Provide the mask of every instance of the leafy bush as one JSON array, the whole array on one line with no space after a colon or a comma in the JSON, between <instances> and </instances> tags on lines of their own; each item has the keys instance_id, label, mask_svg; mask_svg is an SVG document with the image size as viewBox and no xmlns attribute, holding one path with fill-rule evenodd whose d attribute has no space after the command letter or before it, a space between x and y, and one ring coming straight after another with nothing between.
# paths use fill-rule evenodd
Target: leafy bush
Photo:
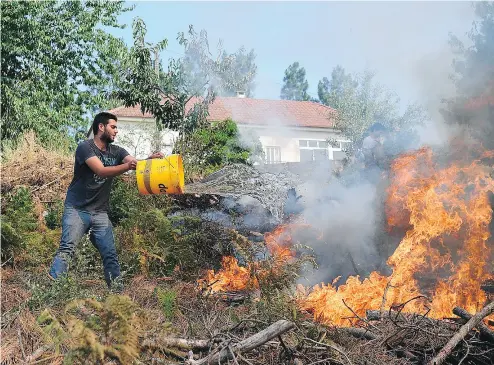
<instances>
[{"instance_id":1,"label":"leafy bush","mask_svg":"<svg viewBox=\"0 0 494 365\"><path fill-rule=\"evenodd\" d=\"M56 281L43 281L38 278L33 278L33 282L27 282L28 285L32 294L27 303L30 310L33 311L37 311L47 307L57 307L64 304L68 301L78 298L83 298L90 295L86 292L85 292L77 279L74 275L74 273L67 273L69 274L59 276Z\"/></svg>"},{"instance_id":2,"label":"leafy bush","mask_svg":"<svg viewBox=\"0 0 494 365\"><path fill-rule=\"evenodd\" d=\"M109 217L113 224L118 224L123 220L135 214L139 211L143 204L137 188L137 183L135 179L130 179L119 176L114 179L114 180L110 197L110 202Z\"/></svg>"},{"instance_id":3,"label":"leafy bush","mask_svg":"<svg viewBox=\"0 0 494 365\"><path fill-rule=\"evenodd\" d=\"M257 136L245 136L241 138L237 125L234 121L229 119L222 121L209 124L197 129L191 134L186 136L181 140L176 142L175 153L182 153L184 161L184 167L187 180L189 180L195 175L203 175L211 173L230 163L250 163L263 154L262 146Z\"/></svg>"},{"instance_id":4,"label":"leafy bush","mask_svg":"<svg viewBox=\"0 0 494 365\"><path fill-rule=\"evenodd\" d=\"M25 246L24 238L27 233L35 231L38 227L38 222L34 210L34 206L29 189L21 186L15 193L8 197L4 213L1 216L2 260L15 255L21 249Z\"/></svg>"},{"instance_id":5,"label":"leafy bush","mask_svg":"<svg viewBox=\"0 0 494 365\"><path fill-rule=\"evenodd\" d=\"M201 268L210 267L219 267L222 255L231 253L231 240L229 234L219 225L203 221L199 217L189 216L183 216L167 217L162 209L153 208L126 220L115 230L118 241L119 256L123 270L129 273L136 273L136 269L143 274L153 276L171 275L178 267L182 275L186 276L196 274Z\"/></svg>"},{"instance_id":6,"label":"leafy bush","mask_svg":"<svg viewBox=\"0 0 494 365\"><path fill-rule=\"evenodd\" d=\"M139 193L136 180L135 175L130 175L128 176L120 176L115 178L112 189L110 199L110 204L109 217L113 224L116 225L121 224L123 220L130 219L135 216L139 216L144 211L156 208L159 209L167 210L171 204L170 203L170 198L166 195L156 195L144 196Z\"/></svg>"},{"instance_id":7,"label":"leafy bush","mask_svg":"<svg viewBox=\"0 0 494 365\"><path fill-rule=\"evenodd\" d=\"M47 213L45 217L45 223L48 228L52 230L56 229L61 227L63 211L64 209L64 202L61 200L57 200L53 205L49 207Z\"/></svg>"},{"instance_id":8,"label":"leafy bush","mask_svg":"<svg viewBox=\"0 0 494 365\"><path fill-rule=\"evenodd\" d=\"M157 287L156 290L156 295L158 299L161 309L167 320L173 320L176 313L177 307L177 292L172 289L164 289Z\"/></svg>"}]
</instances>

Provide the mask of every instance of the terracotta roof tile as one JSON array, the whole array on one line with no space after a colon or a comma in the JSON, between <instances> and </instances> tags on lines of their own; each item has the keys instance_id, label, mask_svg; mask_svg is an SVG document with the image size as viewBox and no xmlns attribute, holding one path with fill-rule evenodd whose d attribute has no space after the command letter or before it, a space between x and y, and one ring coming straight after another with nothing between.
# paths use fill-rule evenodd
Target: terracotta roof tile
<instances>
[{"instance_id":1,"label":"terracotta roof tile","mask_svg":"<svg viewBox=\"0 0 494 365\"><path fill-rule=\"evenodd\" d=\"M332 108L316 103L308 101L274 100L231 97L217 97L213 103L209 107L209 115L208 120L213 121L223 120L230 118L239 124L262 125L274 125L281 124L289 126L329 128L333 127L333 123L330 119L330 115L336 111ZM142 114L139 106L128 108L121 106L109 111L120 117L152 118L153 117L150 113ZM192 100L189 102L191 107L195 101Z\"/></svg>"}]
</instances>

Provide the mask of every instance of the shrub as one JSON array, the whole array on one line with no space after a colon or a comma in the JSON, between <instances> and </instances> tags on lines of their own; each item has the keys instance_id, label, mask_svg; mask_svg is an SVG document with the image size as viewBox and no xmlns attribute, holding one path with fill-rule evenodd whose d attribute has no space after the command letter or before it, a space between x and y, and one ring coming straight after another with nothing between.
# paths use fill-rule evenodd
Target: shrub
<instances>
[{"instance_id":1,"label":"shrub","mask_svg":"<svg viewBox=\"0 0 494 365\"><path fill-rule=\"evenodd\" d=\"M167 195L154 195L144 196L139 193L135 176L136 175L132 174L131 175L115 177L110 197L110 204L109 217L113 224L116 225L121 224L123 220L130 219L143 213L142 212L156 208L158 209L167 210L171 204L170 199Z\"/></svg>"},{"instance_id":2,"label":"shrub","mask_svg":"<svg viewBox=\"0 0 494 365\"><path fill-rule=\"evenodd\" d=\"M139 195L135 179L118 176L114 180L110 197L110 202L109 217L113 224L119 224L122 220L130 217L138 212L142 206L142 199Z\"/></svg>"},{"instance_id":3,"label":"shrub","mask_svg":"<svg viewBox=\"0 0 494 365\"><path fill-rule=\"evenodd\" d=\"M162 311L166 319L170 321L174 318L177 308L177 292L172 289L164 289L157 287L156 290L156 295Z\"/></svg>"},{"instance_id":4,"label":"shrub","mask_svg":"<svg viewBox=\"0 0 494 365\"><path fill-rule=\"evenodd\" d=\"M25 245L25 237L27 233L35 231L38 227L38 222L34 210L34 206L29 189L20 186L15 193L8 197L5 209L1 216L2 261L17 254Z\"/></svg>"},{"instance_id":5,"label":"shrub","mask_svg":"<svg viewBox=\"0 0 494 365\"><path fill-rule=\"evenodd\" d=\"M194 175L203 175L211 173L230 163L249 163L257 157L263 154L262 146L257 136L249 136L249 138L241 138L237 125L234 121L228 119L223 121L209 124L195 130L192 134L177 142L175 148L175 152L183 154L185 172L187 180L191 180Z\"/></svg>"},{"instance_id":6,"label":"shrub","mask_svg":"<svg viewBox=\"0 0 494 365\"><path fill-rule=\"evenodd\" d=\"M61 227L63 211L64 209L64 202L61 200L57 200L55 203L48 208L47 213L45 217L45 223L48 228L52 230L56 229Z\"/></svg>"},{"instance_id":7,"label":"shrub","mask_svg":"<svg viewBox=\"0 0 494 365\"><path fill-rule=\"evenodd\" d=\"M142 325L145 318L142 312L138 307L128 296L110 295L103 302L93 299L76 299L66 304L64 312L59 319L50 311L45 309L37 318L37 322L41 326L48 341L58 347L63 342L68 347L68 351L65 355L64 363L68 364L77 363L105 363L104 359L115 359L121 364L131 364L139 355L139 337Z\"/></svg>"},{"instance_id":8,"label":"shrub","mask_svg":"<svg viewBox=\"0 0 494 365\"><path fill-rule=\"evenodd\" d=\"M202 268L219 266L223 254L227 255L232 252L230 236L226 230L214 223L206 222L195 216L177 216L168 218L162 210L154 208L153 209L125 221L116 230L116 235L119 242L119 255L123 270L132 273L139 267L139 273L152 276L160 276L172 274L176 268L180 267L180 273L185 276L193 275Z\"/></svg>"}]
</instances>

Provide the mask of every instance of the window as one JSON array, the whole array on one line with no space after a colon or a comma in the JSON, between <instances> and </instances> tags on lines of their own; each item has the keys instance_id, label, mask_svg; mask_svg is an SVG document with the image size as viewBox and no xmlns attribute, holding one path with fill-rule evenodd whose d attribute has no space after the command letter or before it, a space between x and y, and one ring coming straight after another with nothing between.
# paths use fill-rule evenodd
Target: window
<instances>
[{"instance_id":1,"label":"window","mask_svg":"<svg viewBox=\"0 0 494 365\"><path fill-rule=\"evenodd\" d=\"M328 142L324 140L299 140L300 156L300 162L317 161L321 161L328 160L329 158L328 146Z\"/></svg>"},{"instance_id":2,"label":"window","mask_svg":"<svg viewBox=\"0 0 494 365\"><path fill-rule=\"evenodd\" d=\"M268 164L280 163L281 161L281 148L278 146L268 146L264 148L265 158L265 162Z\"/></svg>"},{"instance_id":3,"label":"window","mask_svg":"<svg viewBox=\"0 0 494 365\"><path fill-rule=\"evenodd\" d=\"M324 140L299 140L299 147L303 148L307 147L312 148L327 148L328 146L328 142Z\"/></svg>"},{"instance_id":4,"label":"window","mask_svg":"<svg viewBox=\"0 0 494 365\"><path fill-rule=\"evenodd\" d=\"M333 150L336 151L346 151L350 146L351 142L349 141L336 141L336 143L337 144L333 145Z\"/></svg>"}]
</instances>

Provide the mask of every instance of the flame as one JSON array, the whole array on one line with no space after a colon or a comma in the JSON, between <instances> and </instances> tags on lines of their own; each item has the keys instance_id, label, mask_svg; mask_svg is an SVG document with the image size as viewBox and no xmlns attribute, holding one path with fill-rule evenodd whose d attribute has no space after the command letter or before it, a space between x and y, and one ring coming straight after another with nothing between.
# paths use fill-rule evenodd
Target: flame
<instances>
[{"instance_id":1,"label":"flame","mask_svg":"<svg viewBox=\"0 0 494 365\"><path fill-rule=\"evenodd\" d=\"M229 256L222 258L222 268L215 274L214 270L208 270L204 278L200 280L200 283L205 285L212 292L238 291L255 289L259 289L259 280L265 277L271 272L276 272L294 259L295 254L292 248L293 244L292 236L292 232L303 227L311 228L310 226L299 223L298 224L282 225L278 226L272 232L264 233L264 238L268 252L272 259L269 269L262 266L263 261L249 263L245 266L240 266L236 258Z\"/></svg>"},{"instance_id":2,"label":"flame","mask_svg":"<svg viewBox=\"0 0 494 365\"><path fill-rule=\"evenodd\" d=\"M300 308L312 312L315 318L329 324L343 325L348 324L347 318L353 316L351 309L360 316L365 316L366 309L379 309L383 302L383 296L386 290L385 309L425 294L430 298L430 302L423 298L408 303L402 311L409 312L422 312L430 310L429 315L434 318L449 317L453 306L460 306L471 312L476 312L484 305L487 299L480 286L482 281L492 278L492 245L488 246L489 227L492 211L489 204L487 192L494 191L494 182L484 167L477 160L469 164L462 163L444 166L434 160L431 149L426 148L400 156L392 164L392 181L388 191L386 206L389 227L406 229L406 234L387 263L394 270L390 278L374 272L367 278L351 277L337 289L333 284L315 286L309 294L304 290L299 290ZM485 153L483 158L492 153Z\"/></svg>"},{"instance_id":3,"label":"flame","mask_svg":"<svg viewBox=\"0 0 494 365\"><path fill-rule=\"evenodd\" d=\"M349 324L348 319L356 314L363 317L367 309L387 309L408 303L401 308L404 312L428 313L432 318L450 317L453 306L459 306L470 312L477 312L486 302L487 296L481 289L481 282L494 278L492 260L493 255L489 229L492 213L488 198L488 191L494 191L494 181L489 174L490 170L480 163L481 159L494 157L494 150L482 154L477 151L467 151L457 159L455 164L447 163L434 156L430 148L423 149L402 155L394 160L391 167L391 183L388 189L385 208L389 230L400 230L405 233L399 245L387 262L394 272L388 277L375 272L362 280L357 276L349 277L345 284L336 287L337 278L330 284L321 284L309 289L298 285L297 298L300 309L311 312L315 319L327 324L343 326ZM292 233L301 228L313 228L309 224L280 225L274 231L263 235L272 260L268 270L260 261L241 266L234 257L223 257L222 267L218 272L208 271L202 280L212 292L259 289L259 280L270 272L278 270L295 258ZM472 163L466 160L476 154L476 158Z\"/></svg>"}]
</instances>

